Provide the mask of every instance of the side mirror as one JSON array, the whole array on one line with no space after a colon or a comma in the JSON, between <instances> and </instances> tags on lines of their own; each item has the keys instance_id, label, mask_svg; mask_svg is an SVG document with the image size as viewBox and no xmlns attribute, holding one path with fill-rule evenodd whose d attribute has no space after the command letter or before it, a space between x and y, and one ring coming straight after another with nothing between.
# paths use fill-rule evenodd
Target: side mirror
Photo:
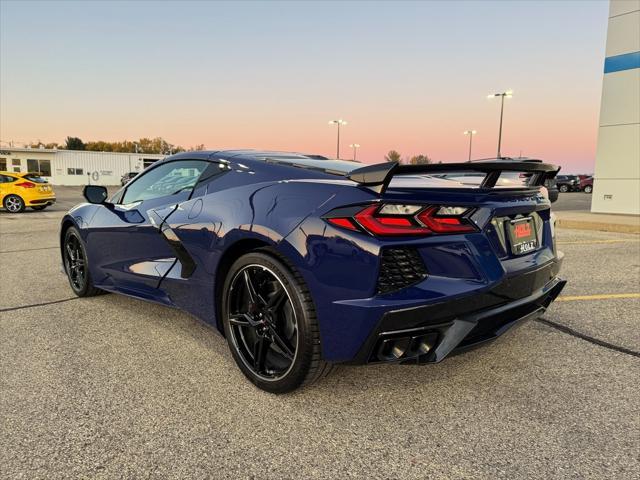
<instances>
[{"instance_id":1,"label":"side mirror","mask_svg":"<svg viewBox=\"0 0 640 480\"><path fill-rule=\"evenodd\" d=\"M86 200L90 203L95 204L104 204L108 196L107 188L103 186L93 185L86 185L83 189L83 195Z\"/></svg>"}]
</instances>

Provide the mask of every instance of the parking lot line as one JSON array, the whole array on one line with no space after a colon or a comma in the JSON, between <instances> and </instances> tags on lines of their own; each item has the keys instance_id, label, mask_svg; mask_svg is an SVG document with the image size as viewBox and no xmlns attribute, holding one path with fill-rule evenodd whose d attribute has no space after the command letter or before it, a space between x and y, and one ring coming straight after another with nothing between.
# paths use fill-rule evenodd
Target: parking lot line
<instances>
[{"instance_id":1,"label":"parking lot line","mask_svg":"<svg viewBox=\"0 0 640 480\"><path fill-rule=\"evenodd\" d=\"M639 298L640 298L640 293L618 293L616 294L603 294L585 295L563 296L559 297L555 300L560 302L565 301L597 300L612 299Z\"/></svg>"}]
</instances>

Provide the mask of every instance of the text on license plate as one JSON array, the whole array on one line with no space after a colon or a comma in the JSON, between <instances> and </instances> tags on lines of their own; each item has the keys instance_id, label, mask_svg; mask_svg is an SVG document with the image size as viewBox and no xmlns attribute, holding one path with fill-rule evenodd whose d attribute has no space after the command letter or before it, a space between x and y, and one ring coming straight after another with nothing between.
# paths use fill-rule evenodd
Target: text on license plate
<instances>
[{"instance_id":1,"label":"text on license plate","mask_svg":"<svg viewBox=\"0 0 640 480\"><path fill-rule=\"evenodd\" d=\"M510 221L507 224L507 229L511 246L512 253L515 255L521 255L536 250L538 247L538 242L535 225L534 221L532 217L525 217Z\"/></svg>"}]
</instances>

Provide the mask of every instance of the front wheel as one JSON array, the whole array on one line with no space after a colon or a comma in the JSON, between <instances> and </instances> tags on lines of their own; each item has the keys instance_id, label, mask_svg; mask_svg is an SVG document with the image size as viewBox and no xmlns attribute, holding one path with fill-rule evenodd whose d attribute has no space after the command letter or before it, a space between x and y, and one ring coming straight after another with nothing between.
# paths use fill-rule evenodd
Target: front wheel
<instances>
[{"instance_id":1,"label":"front wheel","mask_svg":"<svg viewBox=\"0 0 640 480\"><path fill-rule=\"evenodd\" d=\"M566 185L562 185L559 187L559 191L563 193L567 193L569 190L568 186Z\"/></svg>"},{"instance_id":2,"label":"front wheel","mask_svg":"<svg viewBox=\"0 0 640 480\"><path fill-rule=\"evenodd\" d=\"M222 310L224 330L233 357L243 374L259 388L272 393L285 393L312 382L329 373L331 365L321 359L320 337L314 306L304 281L294 268L270 253L256 252L241 256L232 266L225 280L222 299Z\"/></svg>"},{"instance_id":3,"label":"front wheel","mask_svg":"<svg viewBox=\"0 0 640 480\"><path fill-rule=\"evenodd\" d=\"M23 199L17 195L11 194L6 196L3 202L3 205L6 210L11 213L22 213L25 209L25 204Z\"/></svg>"},{"instance_id":4,"label":"front wheel","mask_svg":"<svg viewBox=\"0 0 640 480\"><path fill-rule=\"evenodd\" d=\"M79 231L74 227L70 227L65 234L63 245L63 258L65 270L71 287L75 294L80 297L87 297L101 294L104 292L94 286L90 275L86 250Z\"/></svg>"},{"instance_id":5,"label":"front wheel","mask_svg":"<svg viewBox=\"0 0 640 480\"><path fill-rule=\"evenodd\" d=\"M591 194L593 189L594 188L590 185L588 185L584 187L584 192L588 194Z\"/></svg>"}]
</instances>

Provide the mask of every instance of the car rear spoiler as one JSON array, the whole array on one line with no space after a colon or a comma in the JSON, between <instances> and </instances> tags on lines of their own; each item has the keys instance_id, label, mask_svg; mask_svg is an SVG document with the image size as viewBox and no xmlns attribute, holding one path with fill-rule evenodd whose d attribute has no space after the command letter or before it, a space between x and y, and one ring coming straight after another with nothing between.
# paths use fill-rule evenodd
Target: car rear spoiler
<instances>
[{"instance_id":1,"label":"car rear spoiler","mask_svg":"<svg viewBox=\"0 0 640 480\"><path fill-rule=\"evenodd\" d=\"M412 175L429 174L433 175L445 173L466 172L483 172L485 176L478 188L485 191L494 188L502 172L521 172L529 175L527 187L542 186L546 179L555 177L561 167L537 161L496 160L490 161L455 163L444 163L420 165L404 165L397 162L387 162L363 167L349 172L346 176L351 180L361 185L369 188L381 194L386 190L393 177L397 175Z\"/></svg>"}]
</instances>

